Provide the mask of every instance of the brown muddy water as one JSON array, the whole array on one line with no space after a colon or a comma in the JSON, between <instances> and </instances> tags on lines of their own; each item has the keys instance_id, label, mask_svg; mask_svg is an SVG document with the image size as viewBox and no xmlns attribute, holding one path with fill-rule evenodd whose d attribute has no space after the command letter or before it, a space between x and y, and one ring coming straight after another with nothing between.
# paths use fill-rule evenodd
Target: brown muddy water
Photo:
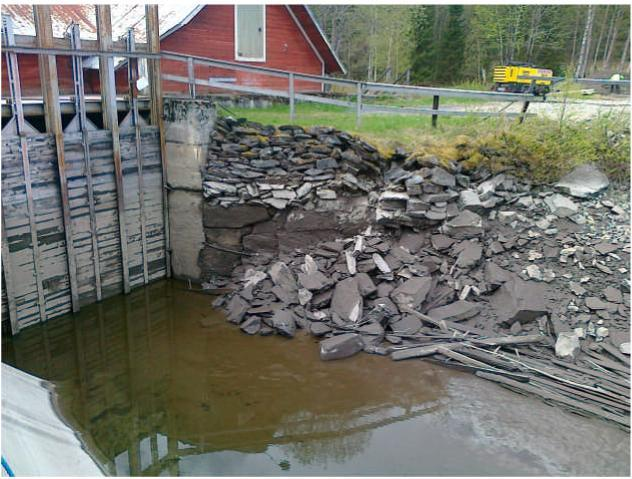
<instances>
[{"instance_id":1,"label":"brown muddy water","mask_svg":"<svg viewBox=\"0 0 632 479\"><path fill-rule=\"evenodd\" d=\"M83 308L79 314L70 315L24 330L15 338L3 337L2 360L32 374L48 379L56 386L62 416L79 432L87 448L113 475L462 475L630 475L630 435L605 423L570 414L535 399L517 395L478 378L418 360L393 362L386 358L361 354L343 361L320 362L317 340L302 334L291 341L277 336L252 338L224 321L221 314L211 308L212 297L187 291L180 282L162 281L146 288Z\"/></svg>"}]
</instances>

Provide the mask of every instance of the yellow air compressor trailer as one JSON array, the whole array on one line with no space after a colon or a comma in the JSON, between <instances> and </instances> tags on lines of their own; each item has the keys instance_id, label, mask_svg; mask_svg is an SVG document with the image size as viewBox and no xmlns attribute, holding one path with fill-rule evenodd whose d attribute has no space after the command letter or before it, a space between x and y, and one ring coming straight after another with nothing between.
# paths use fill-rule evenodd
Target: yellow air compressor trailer
<instances>
[{"instance_id":1,"label":"yellow air compressor trailer","mask_svg":"<svg viewBox=\"0 0 632 479\"><path fill-rule=\"evenodd\" d=\"M527 64L510 64L506 66L498 66L494 67L493 74L494 85L493 90L501 92L524 93L533 93L537 95L545 95L551 90L552 80L543 79L535 80L521 77L553 77L553 70L535 67Z\"/></svg>"}]
</instances>

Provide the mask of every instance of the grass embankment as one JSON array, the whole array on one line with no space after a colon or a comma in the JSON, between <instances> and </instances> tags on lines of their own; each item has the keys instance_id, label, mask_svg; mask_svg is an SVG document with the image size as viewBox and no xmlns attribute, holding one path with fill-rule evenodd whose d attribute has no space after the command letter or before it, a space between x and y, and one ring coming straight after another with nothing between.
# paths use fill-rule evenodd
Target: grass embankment
<instances>
[{"instance_id":1,"label":"grass embankment","mask_svg":"<svg viewBox=\"0 0 632 479\"><path fill-rule=\"evenodd\" d=\"M305 127L320 125L330 126L359 136L378 147L386 158L399 146L421 159L425 156L435 156L441 161L464 161L467 166L485 165L496 171L508 168L542 182L554 181L577 165L593 161L614 181L628 181L630 173L630 142L629 115L614 113L582 121L559 121L538 117L528 117L523 124L518 124L517 119L469 117L439 117L438 128L432 129L430 116L371 114L363 115L361 128L356 128L354 113L346 108L315 104L298 104L295 124ZM265 124L281 125L289 123L289 110L287 105L277 105L264 109L230 109L234 115Z\"/></svg>"}]
</instances>

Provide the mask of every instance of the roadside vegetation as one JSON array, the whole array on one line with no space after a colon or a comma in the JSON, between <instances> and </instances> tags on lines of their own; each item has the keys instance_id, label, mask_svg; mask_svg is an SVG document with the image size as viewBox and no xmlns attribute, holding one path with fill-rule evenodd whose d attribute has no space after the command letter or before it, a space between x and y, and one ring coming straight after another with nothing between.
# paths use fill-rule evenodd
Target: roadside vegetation
<instances>
[{"instance_id":1,"label":"roadside vegetation","mask_svg":"<svg viewBox=\"0 0 632 479\"><path fill-rule=\"evenodd\" d=\"M630 115L616 112L581 121L547 119L540 117L528 117L522 125L516 118L478 117L439 117L438 128L432 128L430 115L405 115L367 114L362 116L362 125L357 129L354 112L344 108L326 105L298 103L295 124L305 127L325 125L356 134L377 147L385 157L389 157L397 147L402 147L415 158L434 156L443 162L459 160L470 166L482 164L495 171L510 168L537 181L547 182L555 180L579 164L594 162L613 180L624 182L630 179ZM283 125L289 123L289 110L287 105L275 105L264 109L222 109L223 114L245 118L264 124Z\"/></svg>"}]
</instances>

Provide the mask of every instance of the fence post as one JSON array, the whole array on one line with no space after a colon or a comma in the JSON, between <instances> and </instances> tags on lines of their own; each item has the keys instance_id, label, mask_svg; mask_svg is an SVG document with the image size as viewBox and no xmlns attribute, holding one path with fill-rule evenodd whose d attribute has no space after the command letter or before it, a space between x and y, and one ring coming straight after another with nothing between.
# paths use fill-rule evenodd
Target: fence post
<instances>
[{"instance_id":1,"label":"fence post","mask_svg":"<svg viewBox=\"0 0 632 479\"><path fill-rule=\"evenodd\" d=\"M191 98L195 98L196 96L195 74L194 67L194 62L192 57L189 57L187 61L188 67L189 89L189 94Z\"/></svg>"},{"instance_id":2,"label":"fence post","mask_svg":"<svg viewBox=\"0 0 632 479\"><path fill-rule=\"evenodd\" d=\"M362 102L362 83L357 81L356 86L356 128L360 128L361 124Z\"/></svg>"},{"instance_id":3,"label":"fence post","mask_svg":"<svg viewBox=\"0 0 632 479\"><path fill-rule=\"evenodd\" d=\"M290 72L288 77L289 85L289 97L290 123L293 123L295 120L295 92L294 73Z\"/></svg>"},{"instance_id":4,"label":"fence post","mask_svg":"<svg viewBox=\"0 0 632 479\"><path fill-rule=\"evenodd\" d=\"M525 102L524 102L520 117L519 122L519 124L522 124L526 115L530 103L531 102L527 101Z\"/></svg>"},{"instance_id":5,"label":"fence post","mask_svg":"<svg viewBox=\"0 0 632 479\"><path fill-rule=\"evenodd\" d=\"M434 95L433 98L433 102L432 109L434 110L438 110L439 108L439 104L440 96L438 95ZM438 115L433 113L432 118L432 127L436 129L437 125Z\"/></svg>"}]
</instances>

